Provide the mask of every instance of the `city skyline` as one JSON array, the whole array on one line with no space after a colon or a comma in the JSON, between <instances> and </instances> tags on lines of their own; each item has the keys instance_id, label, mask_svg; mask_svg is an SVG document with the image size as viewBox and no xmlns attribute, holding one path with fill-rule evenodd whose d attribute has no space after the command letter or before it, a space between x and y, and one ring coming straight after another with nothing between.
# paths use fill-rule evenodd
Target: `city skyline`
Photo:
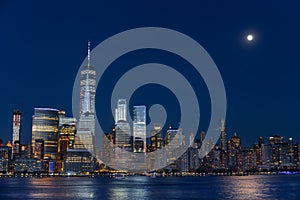
<instances>
[{"instance_id":1,"label":"city skyline","mask_svg":"<svg viewBox=\"0 0 300 200\"><path fill-rule=\"evenodd\" d=\"M174 172L198 172L211 173L216 172L224 174L233 173L266 172L283 170L296 171L300 168L300 141L294 142L293 137L285 138L279 135L268 136L266 143L261 135L259 136L257 142L248 146L242 144L242 138L236 134L227 137L225 120L221 118L219 130L220 136L217 141L201 129L200 138L194 138L194 132L188 133L180 127L170 127L165 133L159 121L154 123L152 129L147 131L147 107L143 105L133 105L133 112L132 129L127 120L127 99L118 99L116 103L114 126L109 133L103 134L103 139L107 137L100 146L96 145L95 139L97 134L95 124L95 83L96 71L91 65L90 42L88 42L87 62L80 71L80 95L78 99L80 106L78 119L71 117L66 117L66 111L50 108L34 108L34 114L32 118L32 131L31 144L24 144L20 143L22 120L22 112L15 110L12 119L13 131L12 135L13 143L1 144L1 170L7 174L27 172L33 173L56 173L67 174L72 173L76 174L101 172L103 169L112 167L112 170L118 170L132 172L159 171ZM97 165L100 161L103 165Z\"/></svg>"},{"instance_id":2,"label":"city skyline","mask_svg":"<svg viewBox=\"0 0 300 200\"><path fill-rule=\"evenodd\" d=\"M147 129L147 105L133 105L133 111L132 130L127 120L127 99L120 99L116 101L114 128L107 134L102 133L107 139L102 145L98 146L95 141L96 135L102 134L96 132L95 97L96 70L91 66L91 55L90 42L88 42L87 55L87 63L83 65L80 71L80 94L78 99L80 106L78 118L66 117L66 111L50 108L35 108L32 118L32 137L30 145L20 144L22 112L16 110L13 114L13 143L8 142L6 146L2 145L2 155L4 159L1 165L4 172L9 173L28 171L35 173L39 172L54 173L71 173L97 172L97 163L103 161L103 164L116 169L136 172L140 171L177 170L181 172L194 171L199 171L211 172L215 171L230 172L239 172L286 169L291 170L297 170L299 166L299 140L294 145L292 137L286 140L282 136L276 135L268 137L268 143L264 143L262 137L258 136L258 143L243 147L241 138L236 133L227 140L226 125L225 119L221 119L219 128L220 136L217 141L209 137L203 129L199 135L200 139L194 138L194 132L188 133L180 127L169 127L165 133L159 121L154 123L151 131ZM128 153L132 151L135 155Z\"/></svg>"},{"instance_id":3,"label":"city skyline","mask_svg":"<svg viewBox=\"0 0 300 200\"><path fill-rule=\"evenodd\" d=\"M189 138L179 129L169 128L166 133L162 133L161 125L155 124L151 133L150 141L143 141L140 131L145 131L139 127L136 134L134 126L144 124L145 128L145 106L134 106L134 110L133 132L130 132L130 125L127 133L124 124L128 122L122 120L117 122L114 129L106 137L111 138L110 141L118 147L112 159L118 159L114 162L121 162L113 166L118 166L122 169L130 169L130 163L126 162L130 158L121 150L131 151L139 154L143 152L151 156L142 162L147 162L147 171L170 171L177 170L181 172L191 171L205 173L217 172L226 174L231 173L268 172L281 170L298 171L300 166L300 141L294 141L292 137L286 138L279 135L274 135L264 138L261 136L257 137L257 142L249 146L243 145L242 138L235 133L227 137L225 121L220 120L220 141L216 144L211 140L204 140L206 133L202 131L200 139L192 140L194 136L192 133ZM75 173L94 172L101 172L96 170L96 164L93 159L89 161L94 150L89 149L89 148L76 133L76 119L72 117L66 117L65 111L61 111L53 108L35 108L35 114L32 119L33 123L32 128L33 133L32 140L32 151L29 146L18 142L1 146L1 155L3 158L1 166L2 171L9 173L19 173L25 170L31 173L36 173L45 172L49 173L56 172L64 174L71 171ZM118 126L122 134L127 134L132 137L132 141L124 139L124 137L118 134ZM111 151L106 146L102 153L108 154ZM152 161L153 155L158 156L160 161ZM189 139L188 149L180 149L184 147L184 143L188 143ZM137 171L140 166L133 166ZM154 155L150 153L159 150ZM14 113L20 115L19 110ZM177 160L177 155L181 155ZM7 157L4 155L12 155Z\"/></svg>"},{"instance_id":4,"label":"city skyline","mask_svg":"<svg viewBox=\"0 0 300 200\"><path fill-rule=\"evenodd\" d=\"M16 108L14 112L13 112L11 132L11 136L9 136L7 140L2 140L4 139L0 138L3 142L3 144L5 144L9 142L12 144L14 143L14 138L20 138L23 136L22 133L21 128L23 123L22 121L22 117L23 113L19 110L17 109ZM222 138L226 138L226 135L228 135L228 132L225 133L223 130L225 129L225 122L224 120L220 120L221 125L220 126L219 131L220 129L220 137L218 140L222 147L227 145L224 145L224 139ZM124 113L123 110L121 115L114 119L120 118L120 120L115 121L115 123L110 125L112 126L120 124L129 123L125 120L127 116L122 114ZM126 111L127 113L126 104L126 99L119 99L123 102L125 102L125 106L117 107L115 111L115 117L119 111L118 109L122 109L126 110L125 113ZM271 135L273 136L278 135L282 135L287 138L291 138L292 137L288 135L284 135L281 133L274 133L266 136L268 137ZM200 133L195 136L195 140L200 139L202 138L201 133L201 132L205 131L205 129L201 129ZM34 108L34 110L39 109L47 109L59 111L58 109L54 108L42 107L44 108ZM147 128L146 133L149 136L145 138L150 138L149 132L150 133L151 132L150 128L149 131ZM246 144L253 144L256 140L252 141L247 141ZM300 140L300 138L299 137L295 137L292 139L296 141ZM30 137L30 141L21 143L22 144L30 144L27 142L32 142L32 140ZM239 133L235 131L229 134L229 135L233 135ZM144 105L141 105L137 106L133 106L133 111L135 107L145 106ZM153 128L155 128L155 125L159 124L161 122L156 122ZM256 138L261 136L262 135L256 134ZM18 139L15 139L15 141L20 142ZM80 117L79 120L80 122Z\"/></svg>"}]
</instances>

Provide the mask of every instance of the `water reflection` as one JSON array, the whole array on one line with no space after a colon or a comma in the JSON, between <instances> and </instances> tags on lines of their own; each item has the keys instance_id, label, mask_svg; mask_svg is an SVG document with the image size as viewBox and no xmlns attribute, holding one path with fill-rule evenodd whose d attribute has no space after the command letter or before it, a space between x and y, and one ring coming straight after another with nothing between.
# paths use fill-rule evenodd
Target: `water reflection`
<instances>
[{"instance_id":1,"label":"water reflection","mask_svg":"<svg viewBox=\"0 0 300 200\"><path fill-rule=\"evenodd\" d=\"M66 199L64 198L73 199L83 199L81 198L88 199L93 199L94 197L95 189L91 183L91 179L79 179L82 181L78 182L78 179L74 178L53 178L49 177L51 178L43 178L41 179L37 178L33 178L29 180L29 184L34 188L29 192L28 197L31 199Z\"/></svg>"},{"instance_id":2,"label":"water reflection","mask_svg":"<svg viewBox=\"0 0 300 200\"><path fill-rule=\"evenodd\" d=\"M139 199L273 199L300 199L300 176L292 175L294 176L233 176L219 177L215 176L193 177L159 177L155 178L145 177L127 177L124 179L119 179L108 177L98 177L94 178L82 177L74 177L24 178L0 178L0 199L76 199Z\"/></svg>"},{"instance_id":3,"label":"water reflection","mask_svg":"<svg viewBox=\"0 0 300 200\"><path fill-rule=\"evenodd\" d=\"M130 177L128 178L114 181L112 185L110 185L108 193L110 199L149 199L149 178L147 177Z\"/></svg>"},{"instance_id":4,"label":"water reflection","mask_svg":"<svg viewBox=\"0 0 300 200\"><path fill-rule=\"evenodd\" d=\"M265 178L257 176L235 176L231 177L225 177L223 178L228 180L226 180L221 181L227 182L221 186L221 190L222 190L221 194L224 194L224 197L228 199L265 199L270 197L271 189L272 188L266 180Z\"/></svg>"}]
</instances>

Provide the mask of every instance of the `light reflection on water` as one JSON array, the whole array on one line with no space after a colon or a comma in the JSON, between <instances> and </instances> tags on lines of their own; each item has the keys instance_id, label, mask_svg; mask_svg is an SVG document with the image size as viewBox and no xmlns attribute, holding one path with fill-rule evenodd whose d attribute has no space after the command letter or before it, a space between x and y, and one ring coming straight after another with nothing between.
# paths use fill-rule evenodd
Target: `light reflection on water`
<instances>
[{"instance_id":1,"label":"light reflection on water","mask_svg":"<svg viewBox=\"0 0 300 200\"><path fill-rule=\"evenodd\" d=\"M76 178L72 178L68 177L69 178L33 178L29 179L29 185L31 185L33 189L29 191L28 196L31 199L45 199L49 198L58 199L63 199L67 198L68 199L72 198L79 199L93 199L94 197L94 190L93 185L90 184L90 180L85 178L80 179Z\"/></svg>"},{"instance_id":2,"label":"light reflection on water","mask_svg":"<svg viewBox=\"0 0 300 200\"><path fill-rule=\"evenodd\" d=\"M266 178L262 178L257 176L242 176L240 177L232 177L231 176L230 181L226 181L226 185L225 183L222 188L224 193L227 197L227 198L234 199L264 199L271 198L270 191L271 188L266 181L263 180Z\"/></svg>"},{"instance_id":3,"label":"light reflection on water","mask_svg":"<svg viewBox=\"0 0 300 200\"><path fill-rule=\"evenodd\" d=\"M125 179L117 180L115 182L116 187L110 187L109 190L108 195L109 193L109 199L146 199L150 198L149 196L149 192L151 192L150 183L149 184L150 178L146 177L142 177L136 176L138 177L126 177Z\"/></svg>"},{"instance_id":4,"label":"light reflection on water","mask_svg":"<svg viewBox=\"0 0 300 200\"><path fill-rule=\"evenodd\" d=\"M168 199L300 199L300 176L294 175L288 176L235 176L223 177L159 177L155 178L143 177L127 177L124 179L119 179L107 177L98 177L94 178L82 177L73 177L69 178L65 177L53 178L0 178L0 199L76 199Z\"/></svg>"}]
</instances>

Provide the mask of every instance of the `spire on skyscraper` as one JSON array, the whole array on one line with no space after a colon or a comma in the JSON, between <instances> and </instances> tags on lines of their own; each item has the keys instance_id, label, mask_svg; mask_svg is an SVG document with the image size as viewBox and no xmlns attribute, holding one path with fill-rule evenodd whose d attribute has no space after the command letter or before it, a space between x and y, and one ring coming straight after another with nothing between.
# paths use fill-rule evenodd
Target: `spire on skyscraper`
<instances>
[{"instance_id":1,"label":"spire on skyscraper","mask_svg":"<svg viewBox=\"0 0 300 200\"><path fill-rule=\"evenodd\" d=\"M90 50L90 41L88 41L88 57L87 66L90 67L91 66L90 63L91 59Z\"/></svg>"}]
</instances>

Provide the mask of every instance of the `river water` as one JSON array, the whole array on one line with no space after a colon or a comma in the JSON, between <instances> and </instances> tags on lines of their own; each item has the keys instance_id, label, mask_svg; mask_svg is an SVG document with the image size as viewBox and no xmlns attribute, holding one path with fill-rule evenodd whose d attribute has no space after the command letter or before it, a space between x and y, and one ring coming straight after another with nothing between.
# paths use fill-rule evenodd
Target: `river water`
<instances>
[{"instance_id":1,"label":"river water","mask_svg":"<svg viewBox=\"0 0 300 200\"><path fill-rule=\"evenodd\" d=\"M110 177L97 177L93 178L85 177L43 177L45 178L24 177L0 178L0 199L75 199L133 199L273 199L300 199L300 175L272 175L270 176L216 176L194 177L158 177L154 178L142 176L132 176L122 179L118 179Z\"/></svg>"}]
</instances>

